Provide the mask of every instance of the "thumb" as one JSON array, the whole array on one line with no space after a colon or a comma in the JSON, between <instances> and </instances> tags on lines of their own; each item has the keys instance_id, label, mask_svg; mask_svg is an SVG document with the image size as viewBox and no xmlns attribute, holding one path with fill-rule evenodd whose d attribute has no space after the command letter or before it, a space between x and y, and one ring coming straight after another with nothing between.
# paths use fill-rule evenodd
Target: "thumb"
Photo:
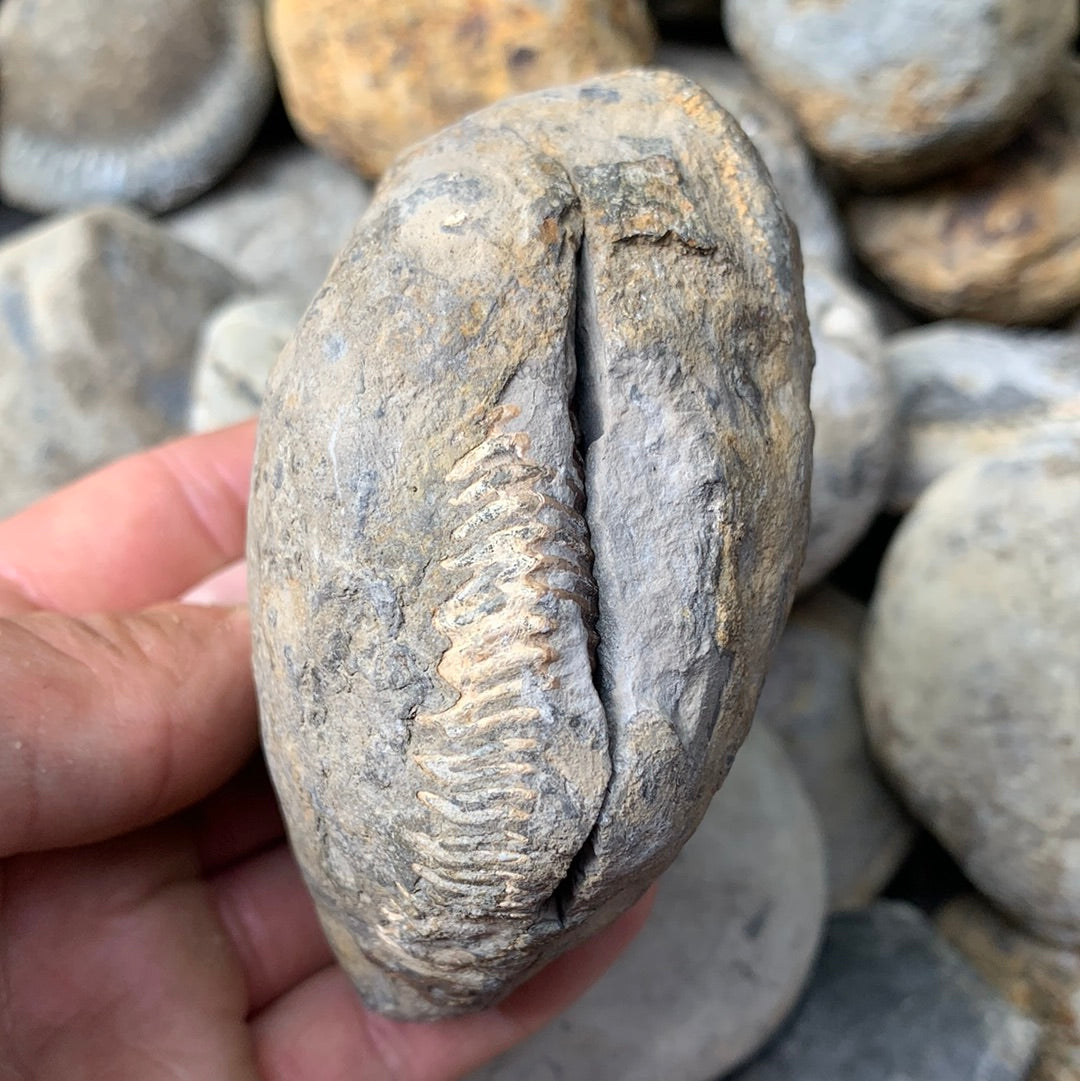
<instances>
[{"instance_id":1,"label":"thumb","mask_svg":"<svg viewBox=\"0 0 1080 1081\"><path fill-rule=\"evenodd\" d=\"M42 611L0 619L0 758L0 855L94 842L162 818L205 796L228 778L250 755L256 743L256 715L250 665L249 624L246 609L204 608L174 603L131 614L73 617Z\"/></svg>"}]
</instances>

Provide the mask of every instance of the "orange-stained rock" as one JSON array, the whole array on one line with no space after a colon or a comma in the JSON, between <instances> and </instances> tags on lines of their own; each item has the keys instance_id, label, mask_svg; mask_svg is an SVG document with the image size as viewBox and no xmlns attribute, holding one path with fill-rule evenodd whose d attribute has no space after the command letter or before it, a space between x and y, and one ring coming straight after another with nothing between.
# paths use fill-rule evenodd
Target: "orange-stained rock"
<instances>
[{"instance_id":1,"label":"orange-stained rock","mask_svg":"<svg viewBox=\"0 0 1080 1081\"><path fill-rule=\"evenodd\" d=\"M851 202L848 219L854 246L870 268L900 296L934 316L967 318L996 323L1048 323L1080 307L1080 64L1072 61L1062 75L1055 93L1018 138L980 165L919 189L896 195L859 196Z\"/></svg>"},{"instance_id":2,"label":"orange-stained rock","mask_svg":"<svg viewBox=\"0 0 1080 1081\"><path fill-rule=\"evenodd\" d=\"M379 176L401 149L477 109L508 96L642 63L651 57L654 38L645 0L408 0L392 4L374 0L268 0L269 36L286 107L302 135L315 145L349 162L364 176Z\"/></svg>"}]
</instances>

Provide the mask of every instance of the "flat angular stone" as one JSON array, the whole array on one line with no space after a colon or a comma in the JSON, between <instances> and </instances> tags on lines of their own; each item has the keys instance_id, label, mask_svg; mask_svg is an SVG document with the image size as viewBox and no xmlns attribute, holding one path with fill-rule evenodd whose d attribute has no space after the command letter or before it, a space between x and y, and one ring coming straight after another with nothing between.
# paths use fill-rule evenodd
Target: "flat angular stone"
<instances>
[{"instance_id":1,"label":"flat angular stone","mask_svg":"<svg viewBox=\"0 0 1080 1081\"><path fill-rule=\"evenodd\" d=\"M1015 134L1036 101L1047 92L1077 30L1077 5L1058 0L847 0L725 0L724 15L729 41L760 79L792 111L812 148L858 183L872 188L908 185L983 157Z\"/></svg>"},{"instance_id":2,"label":"flat angular stone","mask_svg":"<svg viewBox=\"0 0 1080 1081\"><path fill-rule=\"evenodd\" d=\"M243 285L232 273L136 215L120 209L94 209L27 230L0 247L0 476L5 477L0 497L0 515L7 515L97 466L183 431L193 365L200 329L209 314Z\"/></svg>"},{"instance_id":3,"label":"flat angular stone","mask_svg":"<svg viewBox=\"0 0 1080 1081\"><path fill-rule=\"evenodd\" d=\"M306 147L295 145L256 154L222 186L168 219L165 224L178 238L238 271L261 292L289 295L306 305L317 292L338 252L343 248L370 199L370 186L343 166Z\"/></svg>"},{"instance_id":4,"label":"flat angular stone","mask_svg":"<svg viewBox=\"0 0 1080 1081\"><path fill-rule=\"evenodd\" d=\"M804 275L809 320L816 361L811 388L811 409L815 424L813 475L811 489L811 521L806 556L800 576L800 590L814 585L843 560L867 530L885 500L894 458L897 404L895 387L882 354L882 335L877 316L868 298L843 278L820 265L808 261Z\"/></svg>"},{"instance_id":5,"label":"flat angular stone","mask_svg":"<svg viewBox=\"0 0 1080 1081\"><path fill-rule=\"evenodd\" d=\"M1080 952L1051 946L1030 937L973 894L949 902L934 917L939 931L1014 1007L1046 1026L1036 1064L1026 1081L1073 1081L1080 1076Z\"/></svg>"},{"instance_id":6,"label":"flat angular stone","mask_svg":"<svg viewBox=\"0 0 1080 1081\"><path fill-rule=\"evenodd\" d=\"M669 73L639 71L516 99L472 116L409 153L390 173L270 378L256 457L249 543L256 663L266 749L296 851L334 948L366 999L379 1010L420 1018L482 1007L624 910L669 863L700 820L749 724L768 654L787 614L805 541L811 427L808 406L811 351L794 237L760 160L734 121L694 84Z\"/></svg>"},{"instance_id":7,"label":"flat angular stone","mask_svg":"<svg viewBox=\"0 0 1080 1081\"><path fill-rule=\"evenodd\" d=\"M254 0L5 0L0 18L0 63L4 88L0 101L0 183L6 200L26 209L45 211L80 207L99 202L132 202L156 212L186 203L218 181L246 151L272 101L274 81L263 33L260 5Z\"/></svg>"},{"instance_id":8,"label":"flat angular stone","mask_svg":"<svg viewBox=\"0 0 1080 1081\"><path fill-rule=\"evenodd\" d=\"M600 982L543 1032L469 1077L469 1081L547 1081L554 1077L609 1081L713 1081L747 1059L775 1033L791 1010L809 974L825 919L824 850L815 814L787 758L768 731L755 725L698 829L661 880L655 906L643 931Z\"/></svg>"},{"instance_id":9,"label":"flat angular stone","mask_svg":"<svg viewBox=\"0 0 1080 1081\"><path fill-rule=\"evenodd\" d=\"M820 959L800 1007L786 1031L762 1057L734 1077L736 1081L1024 1081L1039 1038L1038 1026L1005 1003L937 934L917 909L898 902L879 902L865 911L836 914L829 921Z\"/></svg>"},{"instance_id":10,"label":"flat angular stone","mask_svg":"<svg viewBox=\"0 0 1080 1081\"><path fill-rule=\"evenodd\" d=\"M654 65L676 71L697 82L734 116L761 154L785 208L798 230L803 257L809 260L818 260L838 269L845 267L849 261L844 231L830 192L819 175L811 155L792 120L779 103L751 76L738 58L718 48L662 44L655 57Z\"/></svg>"},{"instance_id":11,"label":"flat angular stone","mask_svg":"<svg viewBox=\"0 0 1080 1081\"><path fill-rule=\"evenodd\" d=\"M858 667L865 610L861 604L827 586L797 603L772 657L755 714L755 725L764 724L781 739L819 815L826 843L831 910L861 907L873 900L892 877L913 845L915 825L883 782L869 754L858 694Z\"/></svg>"},{"instance_id":12,"label":"flat angular stone","mask_svg":"<svg viewBox=\"0 0 1080 1081\"><path fill-rule=\"evenodd\" d=\"M989 159L925 187L894 195L866 195L854 198L847 209L852 244L872 271L896 294L933 317L970 319L1003 324L1039 324L1055 321L1080 307L1080 62L1072 59L1060 72L1055 90L1029 119L1020 135Z\"/></svg>"},{"instance_id":13,"label":"flat angular stone","mask_svg":"<svg viewBox=\"0 0 1080 1081\"><path fill-rule=\"evenodd\" d=\"M351 164L362 176L378 177L402 149L475 110L509 96L643 63L651 57L654 36L645 0L475 0L465 4L433 0L400 0L396 3L357 3L353 0L268 0L268 21L271 45L286 106L298 131L314 145Z\"/></svg>"},{"instance_id":14,"label":"flat angular stone","mask_svg":"<svg viewBox=\"0 0 1080 1081\"><path fill-rule=\"evenodd\" d=\"M193 377L188 427L193 431L206 431L240 422L257 414L269 372L303 314L303 306L291 298L264 296L237 300L226 305L214 315L204 330Z\"/></svg>"},{"instance_id":15,"label":"flat angular stone","mask_svg":"<svg viewBox=\"0 0 1080 1081\"><path fill-rule=\"evenodd\" d=\"M899 427L889 501L894 510L907 511L930 483L956 465L980 455L997 452L1017 443L1050 420L1056 410L1073 400L1080 402L1080 334L1005 328L970 322L943 321L895 334L885 342L885 358L899 397Z\"/></svg>"},{"instance_id":16,"label":"flat angular stone","mask_svg":"<svg viewBox=\"0 0 1080 1081\"><path fill-rule=\"evenodd\" d=\"M1069 432L1067 425L996 455L957 466L928 488L896 533L884 560L871 608L861 680L864 709L873 749L917 817L932 830L980 890L1034 933L1065 944L1080 945L1080 742L1080 581L1076 543L1080 532L1080 417Z\"/></svg>"}]
</instances>

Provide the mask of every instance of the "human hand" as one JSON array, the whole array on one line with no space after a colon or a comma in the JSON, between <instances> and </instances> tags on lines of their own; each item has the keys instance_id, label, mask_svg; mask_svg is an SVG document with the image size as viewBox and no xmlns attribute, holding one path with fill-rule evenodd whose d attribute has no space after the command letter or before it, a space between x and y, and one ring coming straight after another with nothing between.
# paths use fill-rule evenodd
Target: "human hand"
<instances>
[{"instance_id":1,"label":"human hand","mask_svg":"<svg viewBox=\"0 0 1080 1081\"><path fill-rule=\"evenodd\" d=\"M129 1081L187 1078L239 1081L437 1081L458 1077L542 1025L583 991L628 943L645 918L647 899L592 941L560 959L498 1006L482 1014L424 1025L400 1023L366 1012L332 958L291 855L258 752L247 609L177 602L200 582L199 600L243 601L242 574L226 570L242 556L254 425L247 424L161 447L110 466L0 525L0 1080Z\"/></svg>"}]
</instances>

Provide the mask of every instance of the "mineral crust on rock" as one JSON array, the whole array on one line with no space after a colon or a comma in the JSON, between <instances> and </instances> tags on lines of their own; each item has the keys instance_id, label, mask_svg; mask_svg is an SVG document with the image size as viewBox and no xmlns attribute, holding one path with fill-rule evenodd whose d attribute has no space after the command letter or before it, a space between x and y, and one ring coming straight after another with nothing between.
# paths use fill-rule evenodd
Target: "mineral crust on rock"
<instances>
[{"instance_id":1,"label":"mineral crust on rock","mask_svg":"<svg viewBox=\"0 0 1080 1081\"><path fill-rule=\"evenodd\" d=\"M399 1017L431 1017L482 1007L625 909L672 859L698 823L748 727L767 658L790 604L805 543L811 437L807 392L812 357L793 233L759 159L737 124L694 84L670 73L632 72L503 102L430 139L393 167L269 379L256 456L249 542L255 656L265 747L298 858L335 951L370 1005Z\"/></svg>"},{"instance_id":2,"label":"mineral crust on rock","mask_svg":"<svg viewBox=\"0 0 1080 1081\"><path fill-rule=\"evenodd\" d=\"M363 176L378 177L403 148L473 111L505 97L647 62L655 41L645 0L401 0L397 3L348 0L268 0L268 31L283 97L296 128L316 146L353 165Z\"/></svg>"}]
</instances>

